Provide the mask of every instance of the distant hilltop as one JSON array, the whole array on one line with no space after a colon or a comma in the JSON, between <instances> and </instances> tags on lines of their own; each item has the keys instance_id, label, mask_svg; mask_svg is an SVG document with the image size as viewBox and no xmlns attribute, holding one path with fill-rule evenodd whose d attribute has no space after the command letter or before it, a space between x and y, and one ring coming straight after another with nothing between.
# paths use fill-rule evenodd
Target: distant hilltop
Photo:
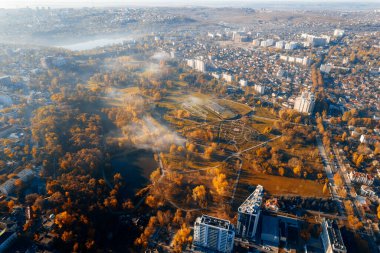
<instances>
[{"instance_id":1,"label":"distant hilltop","mask_svg":"<svg viewBox=\"0 0 380 253\"><path fill-rule=\"evenodd\" d=\"M62 8L105 7L184 7L182 6L191 7L239 7L237 8L245 7L261 9L297 9L320 10L369 10L380 9L380 4L378 0L357 1L335 0L328 1L326 0L319 1L305 0L277 1L240 0L235 1L217 0L204 1L198 0L189 1L183 0L166 0L162 1L150 0L135 0L126 2L121 0L114 0L110 1L100 0L93 0L95 1L86 0L78 2L71 2L66 3L62 1L56 2L50 2L48 5L46 1L40 0L36 0L32 2L25 0L21 0L4 3L0 3L0 8L14 9L15 8Z\"/></svg>"}]
</instances>

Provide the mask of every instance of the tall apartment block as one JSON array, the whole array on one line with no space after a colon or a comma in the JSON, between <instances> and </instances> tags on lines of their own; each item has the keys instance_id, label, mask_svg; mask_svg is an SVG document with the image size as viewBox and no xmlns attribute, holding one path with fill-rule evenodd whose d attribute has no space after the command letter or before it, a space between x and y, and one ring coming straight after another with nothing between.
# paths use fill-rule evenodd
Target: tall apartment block
<instances>
[{"instance_id":1,"label":"tall apartment block","mask_svg":"<svg viewBox=\"0 0 380 253\"><path fill-rule=\"evenodd\" d=\"M321 237L324 248L324 252L327 253L346 253L347 251L346 247L345 246L339 229L335 221L324 219L322 222L322 230Z\"/></svg>"},{"instance_id":2,"label":"tall apartment block","mask_svg":"<svg viewBox=\"0 0 380 253\"><path fill-rule=\"evenodd\" d=\"M235 233L235 229L233 225L229 221L205 215L201 216L203 217L198 217L195 222L194 227L194 234L193 245L196 251L207 252L211 251L214 252L220 252L227 253L232 252L234 241Z\"/></svg>"},{"instance_id":3,"label":"tall apartment block","mask_svg":"<svg viewBox=\"0 0 380 253\"><path fill-rule=\"evenodd\" d=\"M310 114L313 112L315 104L315 99L313 94L309 92L302 92L301 96L300 96L295 99L294 108L296 110L302 113L306 113Z\"/></svg>"},{"instance_id":4,"label":"tall apartment block","mask_svg":"<svg viewBox=\"0 0 380 253\"><path fill-rule=\"evenodd\" d=\"M258 185L255 190L243 203L238 209L238 216L236 234L243 238L251 240L255 239L258 223L260 217L262 200L263 192L263 186Z\"/></svg>"}]
</instances>

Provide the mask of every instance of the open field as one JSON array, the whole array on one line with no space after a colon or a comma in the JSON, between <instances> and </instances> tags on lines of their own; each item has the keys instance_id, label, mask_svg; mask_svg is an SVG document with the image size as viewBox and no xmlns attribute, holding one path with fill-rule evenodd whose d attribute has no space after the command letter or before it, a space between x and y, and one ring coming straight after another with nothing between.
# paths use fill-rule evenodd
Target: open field
<instances>
[{"instance_id":1,"label":"open field","mask_svg":"<svg viewBox=\"0 0 380 253\"><path fill-rule=\"evenodd\" d=\"M275 119L279 119L278 116L272 113L270 108L260 107L255 107L254 111L254 115L256 116L268 118Z\"/></svg>"},{"instance_id":2,"label":"open field","mask_svg":"<svg viewBox=\"0 0 380 253\"><path fill-rule=\"evenodd\" d=\"M243 202L245 198L249 196L253 190L252 186L255 186L259 184L263 185L265 192L271 195L295 195L304 197L308 197L325 198L330 196L327 194L323 194L323 185L315 182L316 181L302 179L277 176L251 172L243 169L240 179L238 187L236 193L236 198L234 203L239 203Z\"/></svg>"},{"instance_id":3,"label":"open field","mask_svg":"<svg viewBox=\"0 0 380 253\"><path fill-rule=\"evenodd\" d=\"M261 133L264 133L266 128L270 127L273 127L274 121L270 120L262 119L257 119L253 118L253 123L251 125L252 127Z\"/></svg>"},{"instance_id":4,"label":"open field","mask_svg":"<svg viewBox=\"0 0 380 253\"><path fill-rule=\"evenodd\" d=\"M223 99L218 99L217 101L219 105L227 107L234 111L236 113L241 115L245 115L251 112L252 110L250 106L240 103L229 100Z\"/></svg>"}]
</instances>

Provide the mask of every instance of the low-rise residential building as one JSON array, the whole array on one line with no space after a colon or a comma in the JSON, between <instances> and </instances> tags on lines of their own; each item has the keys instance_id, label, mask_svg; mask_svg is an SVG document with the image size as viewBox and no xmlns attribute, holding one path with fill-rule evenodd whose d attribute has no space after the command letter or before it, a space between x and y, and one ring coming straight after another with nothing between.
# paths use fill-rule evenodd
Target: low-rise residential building
<instances>
[{"instance_id":1,"label":"low-rise residential building","mask_svg":"<svg viewBox=\"0 0 380 253\"><path fill-rule=\"evenodd\" d=\"M360 189L360 194L367 197L371 198L376 196L376 192L369 186L365 185L362 185Z\"/></svg>"},{"instance_id":2,"label":"low-rise residential building","mask_svg":"<svg viewBox=\"0 0 380 253\"><path fill-rule=\"evenodd\" d=\"M358 172L352 171L348 174L350 180L355 183L357 183L364 184L369 186L373 184L374 182L374 178L372 175L365 173Z\"/></svg>"}]
</instances>

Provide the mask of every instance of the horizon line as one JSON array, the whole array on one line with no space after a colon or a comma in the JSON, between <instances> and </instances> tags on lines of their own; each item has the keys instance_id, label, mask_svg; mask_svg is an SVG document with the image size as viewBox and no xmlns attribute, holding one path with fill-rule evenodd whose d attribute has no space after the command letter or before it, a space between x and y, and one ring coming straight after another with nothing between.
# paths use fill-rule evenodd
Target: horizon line
<instances>
[{"instance_id":1,"label":"horizon line","mask_svg":"<svg viewBox=\"0 0 380 253\"><path fill-rule=\"evenodd\" d=\"M22 0L22 2L13 1L11 4L0 4L0 9L21 9L50 8L54 9L67 8L106 8L135 7L135 8L142 7L164 7L168 8L172 7L204 7L219 8L224 7L247 8L252 8L255 6L272 8L276 6L286 7L287 4L292 5L301 5L304 7L311 6L318 9L325 9L319 4L325 4L329 6L341 4L343 6L335 6L339 9L351 9L354 7L344 4L351 3L355 3L355 8L359 5L363 5L362 7L367 7L364 5L371 5L372 9L374 4L380 6L380 2L373 0L368 0L361 2L350 0L320 0L316 1L310 0L287 0L285 1L271 0L264 2L256 0L236 0L238 1L214 0L205 2L198 0L194 0L190 4L183 0L179 1L171 0L167 0L160 3L151 0L139 1L123 2L115 0L110 2L101 0L99 1L91 1L87 0L83 2L77 1L78 2L70 1L49 2L42 0L40 3L39 0L31 1ZM301 6L288 6L291 7L301 7Z\"/></svg>"}]
</instances>

